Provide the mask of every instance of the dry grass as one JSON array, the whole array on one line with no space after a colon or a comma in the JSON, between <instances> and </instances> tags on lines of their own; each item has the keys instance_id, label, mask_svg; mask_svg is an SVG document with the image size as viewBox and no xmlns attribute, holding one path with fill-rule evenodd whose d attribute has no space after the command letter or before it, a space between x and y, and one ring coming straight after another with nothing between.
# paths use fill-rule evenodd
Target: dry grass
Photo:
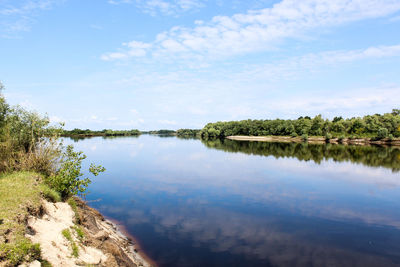
<instances>
[{"instance_id":1,"label":"dry grass","mask_svg":"<svg viewBox=\"0 0 400 267\"><path fill-rule=\"evenodd\" d=\"M27 171L31 171L49 176L54 174L59 164L61 149L60 143L56 139L48 138L40 141L30 150L28 152L22 149L17 149L10 140L4 142L0 142L0 172Z\"/></svg>"}]
</instances>

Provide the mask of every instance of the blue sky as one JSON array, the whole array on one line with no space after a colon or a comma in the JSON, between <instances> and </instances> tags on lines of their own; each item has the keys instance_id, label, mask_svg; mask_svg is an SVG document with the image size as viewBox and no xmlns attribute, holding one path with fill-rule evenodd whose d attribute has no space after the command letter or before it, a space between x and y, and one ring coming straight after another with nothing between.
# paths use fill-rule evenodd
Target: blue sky
<instances>
[{"instance_id":1,"label":"blue sky","mask_svg":"<svg viewBox=\"0 0 400 267\"><path fill-rule=\"evenodd\" d=\"M348 117L387 112L400 107L400 0L285 0L281 1L261 0L236 1L216 0L84 0L0 0L0 79L6 87L5 94L9 102L43 113L47 113L53 122L64 121L67 128L157 129L200 128L208 122L228 120L253 119L295 118L302 115L322 115L328 119L339 114Z\"/></svg>"}]
</instances>

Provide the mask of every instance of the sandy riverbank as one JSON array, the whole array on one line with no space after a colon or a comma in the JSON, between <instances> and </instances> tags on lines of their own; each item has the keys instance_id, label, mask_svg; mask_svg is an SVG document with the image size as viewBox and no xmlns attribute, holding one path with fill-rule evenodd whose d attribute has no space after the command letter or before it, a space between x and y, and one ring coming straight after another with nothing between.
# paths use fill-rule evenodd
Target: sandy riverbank
<instances>
[{"instance_id":1,"label":"sandy riverbank","mask_svg":"<svg viewBox=\"0 0 400 267\"><path fill-rule=\"evenodd\" d=\"M41 244L42 258L48 261L54 266L105 266L109 267L122 266L139 266L150 267L156 265L142 254L133 240L129 238L121 232L115 224L110 221L105 219L98 211L88 206L81 199L74 198L78 208L74 211L69 204L61 202L53 203L43 200L40 213L35 216L31 215L28 219L27 226L29 230L27 236L32 242ZM70 232L72 241L65 237L63 233L67 228ZM78 256L72 256L74 243L78 251ZM41 266L37 261L27 266ZM78 233L77 226L83 231L83 236Z\"/></svg>"},{"instance_id":2,"label":"sandy riverbank","mask_svg":"<svg viewBox=\"0 0 400 267\"><path fill-rule=\"evenodd\" d=\"M340 140L337 138L333 138L328 140L324 137L309 137L307 141L309 143L320 144L331 143L336 144L341 143L339 144L364 145L383 145L396 146L400 146L400 139L398 138L393 140L385 139L375 141L368 138L358 138L354 139L346 138ZM252 141L273 142L296 142L294 143L304 142L301 137L279 136L229 136L225 138L232 140L245 141Z\"/></svg>"}]
</instances>

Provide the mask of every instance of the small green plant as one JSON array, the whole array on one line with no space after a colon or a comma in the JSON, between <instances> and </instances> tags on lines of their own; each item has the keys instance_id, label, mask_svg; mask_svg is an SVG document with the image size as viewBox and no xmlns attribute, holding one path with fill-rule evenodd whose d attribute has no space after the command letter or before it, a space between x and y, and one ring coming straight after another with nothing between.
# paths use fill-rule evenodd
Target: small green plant
<instances>
[{"instance_id":1,"label":"small green plant","mask_svg":"<svg viewBox=\"0 0 400 267\"><path fill-rule=\"evenodd\" d=\"M70 242L72 251L72 256L77 257L79 256L79 249L75 242L74 241L71 233L69 229L65 229L62 231L62 235Z\"/></svg>"},{"instance_id":2,"label":"small green plant","mask_svg":"<svg viewBox=\"0 0 400 267\"><path fill-rule=\"evenodd\" d=\"M42 259L40 260L39 260L41 264L41 267L52 267L51 263L49 261Z\"/></svg>"},{"instance_id":3,"label":"small green plant","mask_svg":"<svg viewBox=\"0 0 400 267\"><path fill-rule=\"evenodd\" d=\"M75 223L76 223L80 224L81 222L81 218L80 218L76 202L74 199L75 198L70 197L72 198L69 198L67 202L71 207L74 212L75 216Z\"/></svg>"},{"instance_id":4,"label":"small green plant","mask_svg":"<svg viewBox=\"0 0 400 267\"><path fill-rule=\"evenodd\" d=\"M59 193L53 189L48 187L49 186L44 185L43 188L42 193L44 197L48 200L52 202L59 202L61 201L61 197Z\"/></svg>"},{"instance_id":5,"label":"small green plant","mask_svg":"<svg viewBox=\"0 0 400 267\"><path fill-rule=\"evenodd\" d=\"M306 134L304 134L301 136L303 141L305 142L308 141L308 135Z\"/></svg>"},{"instance_id":6,"label":"small green plant","mask_svg":"<svg viewBox=\"0 0 400 267\"><path fill-rule=\"evenodd\" d=\"M393 141L394 137L393 134L389 134L388 139L389 137L389 141Z\"/></svg>"},{"instance_id":7,"label":"small green plant","mask_svg":"<svg viewBox=\"0 0 400 267\"><path fill-rule=\"evenodd\" d=\"M73 242L72 236L70 231L68 230L70 229L64 229L62 232L62 234L68 241Z\"/></svg>"},{"instance_id":8,"label":"small green plant","mask_svg":"<svg viewBox=\"0 0 400 267\"><path fill-rule=\"evenodd\" d=\"M84 240L85 236L85 234L83 230L80 226L75 225L74 227L73 225L73 228L75 231L79 240L82 242Z\"/></svg>"},{"instance_id":9,"label":"small green plant","mask_svg":"<svg viewBox=\"0 0 400 267\"><path fill-rule=\"evenodd\" d=\"M71 244L72 248L72 256L76 258L79 256L79 249L75 242L74 242Z\"/></svg>"},{"instance_id":10,"label":"small green plant","mask_svg":"<svg viewBox=\"0 0 400 267\"><path fill-rule=\"evenodd\" d=\"M73 150L73 146L70 145L65 148L61 162L61 166L56 175L51 176L47 179L50 186L60 193L63 199L67 198L74 195L78 195L84 196L88 186L92 181L87 177L83 177L83 173L81 173L82 163L86 156L81 152L77 152ZM100 173L105 171L105 168L101 166L97 166L92 163L89 168L89 172L96 176Z\"/></svg>"}]
</instances>

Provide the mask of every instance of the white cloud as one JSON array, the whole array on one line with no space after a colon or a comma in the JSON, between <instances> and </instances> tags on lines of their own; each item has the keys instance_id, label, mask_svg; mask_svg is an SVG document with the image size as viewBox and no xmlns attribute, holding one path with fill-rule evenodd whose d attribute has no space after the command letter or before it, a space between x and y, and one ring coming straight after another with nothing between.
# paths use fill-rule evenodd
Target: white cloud
<instances>
[{"instance_id":1,"label":"white cloud","mask_svg":"<svg viewBox=\"0 0 400 267\"><path fill-rule=\"evenodd\" d=\"M160 124L169 125L177 125L177 122L172 120L160 120L158 121Z\"/></svg>"},{"instance_id":2,"label":"white cloud","mask_svg":"<svg viewBox=\"0 0 400 267\"><path fill-rule=\"evenodd\" d=\"M65 0L32 0L16 1L4 0L0 2L0 36L5 37L15 37L15 34L22 31L29 31L32 23L34 23L36 17L40 11L51 9L55 5L64 1Z\"/></svg>"},{"instance_id":3,"label":"white cloud","mask_svg":"<svg viewBox=\"0 0 400 267\"><path fill-rule=\"evenodd\" d=\"M179 15L181 13L186 12L190 10L196 10L204 6L205 0L174 0L170 1L162 0L109 0L108 3L116 5L121 4L130 4L134 3L137 7L145 13L152 15L150 16L155 16L160 14L164 15L175 16Z\"/></svg>"},{"instance_id":4,"label":"white cloud","mask_svg":"<svg viewBox=\"0 0 400 267\"><path fill-rule=\"evenodd\" d=\"M217 16L207 23L196 22L196 26L192 28L181 27L177 26L157 35L154 41L141 48L141 53L137 53L137 47L123 49L113 56L111 52L101 58L108 60L135 57L148 54L154 57L166 57L177 56L185 58L220 57L271 49L280 41L287 38L297 38L308 31L316 28L339 25L350 22L390 15L400 10L400 2L396 0L333 0L284 0L270 8L249 11L244 14L238 14L231 16Z\"/></svg>"},{"instance_id":5,"label":"white cloud","mask_svg":"<svg viewBox=\"0 0 400 267\"><path fill-rule=\"evenodd\" d=\"M396 57L400 57L400 45L394 45L392 46L383 46L369 47L364 49L348 50L338 50L307 54L302 56L288 58L283 60L265 64L261 64L247 65L245 70L238 74L237 79L243 81L259 79L272 81L273 80L290 79L295 78L305 73L323 71L326 67L338 65L343 66L343 64L365 60L369 60Z\"/></svg>"},{"instance_id":6,"label":"white cloud","mask_svg":"<svg viewBox=\"0 0 400 267\"><path fill-rule=\"evenodd\" d=\"M140 113L135 109L130 109L132 110L129 110L132 114L137 115Z\"/></svg>"},{"instance_id":7,"label":"white cloud","mask_svg":"<svg viewBox=\"0 0 400 267\"><path fill-rule=\"evenodd\" d=\"M299 115L298 111L308 115L314 115L321 113L325 116L331 117L341 115L348 117L359 116L376 113L389 112L394 108L398 106L398 101L400 98L400 88L399 84L394 86L386 86L354 89L350 89L345 92L336 93L334 92L322 92L321 94L311 93L305 94L302 96L289 97L282 101L277 102L272 101L268 101L267 105L269 109L288 115L291 113Z\"/></svg>"},{"instance_id":8,"label":"white cloud","mask_svg":"<svg viewBox=\"0 0 400 267\"><path fill-rule=\"evenodd\" d=\"M105 54L101 56L101 59L107 61L111 60L115 60L126 59L132 57L141 57L146 56L146 50L150 48L151 48L151 44L147 44L142 42L134 41L132 41L128 43L123 43L123 47L124 46L128 48L127 52L117 52Z\"/></svg>"}]
</instances>

